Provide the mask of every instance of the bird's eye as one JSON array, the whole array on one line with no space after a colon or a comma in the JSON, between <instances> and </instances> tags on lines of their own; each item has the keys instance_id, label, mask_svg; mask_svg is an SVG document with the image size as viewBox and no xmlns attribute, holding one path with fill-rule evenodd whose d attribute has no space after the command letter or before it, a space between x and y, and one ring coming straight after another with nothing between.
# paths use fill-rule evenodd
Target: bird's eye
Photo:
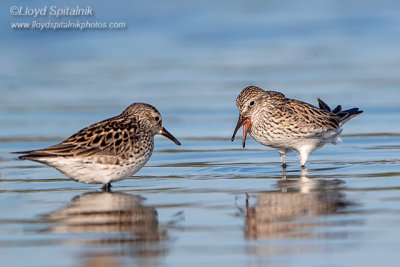
<instances>
[{"instance_id":1,"label":"bird's eye","mask_svg":"<svg viewBox=\"0 0 400 267\"><path fill-rule=\"evenodd\" d=\"M156 121L159 121L160 119L159 115L158 117L157 115L155 118Z\"/></svg>"},{"instance_id":2,"label":"bird's eye","mask_svg":"<svg viewBox=\"0 0 400 267\"><path fill-rule=\"evenodd\" d=\"M256 102L252 101L249 103L249 106L253 106L255 103Z\"/></svg>"}]
</instances>

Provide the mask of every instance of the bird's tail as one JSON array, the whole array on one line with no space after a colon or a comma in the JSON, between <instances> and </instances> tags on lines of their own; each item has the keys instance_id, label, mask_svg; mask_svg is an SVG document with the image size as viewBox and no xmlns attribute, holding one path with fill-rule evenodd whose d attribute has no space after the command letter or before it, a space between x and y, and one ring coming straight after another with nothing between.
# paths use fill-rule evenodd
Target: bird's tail
<instances>
[{"instance_id":1,"label":"bird's tail","mask_svg":"<svg viewBox=\"0 0 400 267\"><path fill-rule=\"evenodd\" d=\"M47 154L42 152L39 150L32 150L30 151L26 151L10 152L10 154L23 154L20 156L18 156L18 158L23 160L27 159L29 160L33 160L37 158L43 157L50 156L47 152Z\"/></svg>"},{"instance_id":2,"label":"bird's tail","mask_svg":"<svg viewBox=\"0 0 400 267\"><path fill-rule=\"evenodd\" d=\"M342 106L340 105L338 105L335 109L331 110L331 108L325 102L318 98L319 108L327 112L328 112L332 113L338 117L339 126L340 125L342 125L351 119L363 113L364 112L358 109L360 108L353 108L346 110L342 110Z\"/></svg>"}]
</instances>

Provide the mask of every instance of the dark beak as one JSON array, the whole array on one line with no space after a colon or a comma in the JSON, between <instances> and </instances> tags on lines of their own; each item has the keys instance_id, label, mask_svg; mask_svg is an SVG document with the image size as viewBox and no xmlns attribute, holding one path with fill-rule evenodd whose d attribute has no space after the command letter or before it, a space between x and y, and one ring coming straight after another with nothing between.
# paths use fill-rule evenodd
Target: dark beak
<instances>
[{"instance_id":1,"label":"dark beak","mask_svg":"<svg viewBox=\"0 0 400 267\"><path fill-rule=\"evenodd\" d=\"M243 138L242 142L243 148L245 148L245 144L247 133L251 125L251 121L250 118L244 118L244 117L240 115L238 119L238 121L232 137L231 140L232 141L234 141L235 136L238 130L243 126Z\"/></svg>"},{"instance_id":2,"label":"dark beak","mask_svg":"<svg viewBox=\"0 0 400 267\"><path fill-rule=\"evenodd\" d=\"M233 142L237 132L240 128L242 126L243 118L240 114L238 120L236 127L232 136L231 141Z\"/></svg>"},{"instance_id":3,"label":"dark beak","mask_svg":"<svg viewBox=\"0 0 400 267\"><path fill-rule=\"evenodd\" d=\"M161 135L162 135L168 138L173 141L176 145L181 145L181 143L170 133L163 127L162 132L161 130Z\"/></svg>"}]
</instances>

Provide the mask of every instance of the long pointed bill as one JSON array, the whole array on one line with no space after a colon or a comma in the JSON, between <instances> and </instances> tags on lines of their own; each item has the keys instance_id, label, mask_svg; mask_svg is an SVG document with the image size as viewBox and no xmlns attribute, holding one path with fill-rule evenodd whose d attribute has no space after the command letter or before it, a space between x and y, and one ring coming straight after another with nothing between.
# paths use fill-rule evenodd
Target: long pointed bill
<instances>
[{"instance_id":1,"label":"long pointed bill","mask_svg":"<svg viewBox=\"0 0 400 267\"><path fill-rule=\"evenodd\" d=\"M250 118L244 118L241 116L239 116L238 122L234 131L233 135L231 139L231 141L234 141L235 136L237 132L240 128L242 125L243 127L243 137L242 144L244 149L245 145L245 144L247 133L251 125L251 121Z\"/></svg>"},{"instance_id":2,"label":"long pointed bill","mask_svg":"<svg viewBox=\"0 0 400 267\"><path fill-rule=\"evenodd\" d=\"M169 132L163 127L162 132L161 130L161 135L162 135L168 138L173 141L176 145L181 145L181 143Z\"/></svg>"},{"instance_id":3,"label":"long pointed bill","mask_svg":"<svg viewBox=\"0 0 400 267\"><path fill-rule=\"evenodd\" d=\"M238 120L238 121L233 134L231 140L233 142L235 138L237 132L240 128L242 126L243 118L240 114Z\"/></svg>"}]
</instances>

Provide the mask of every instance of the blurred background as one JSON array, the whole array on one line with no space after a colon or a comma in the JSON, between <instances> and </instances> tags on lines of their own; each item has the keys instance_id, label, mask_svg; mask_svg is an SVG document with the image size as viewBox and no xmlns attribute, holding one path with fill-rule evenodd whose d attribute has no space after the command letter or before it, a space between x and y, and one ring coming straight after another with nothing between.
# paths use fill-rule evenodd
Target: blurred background
<instances>
[{"instance_id":1,"label":"blurred background","mask_svg":"<svg viewBox=\"0 0 400 267\"><path fill-rule=\"evenodd\" d=\"M306 5L300 1L229 1L208 2L176 1L121 1L111 4L107 1L64 1L2 1L1 7L3 11L1 33L3 37L1 44L1 107L3 112L13 110L13 121L31 115L30 123L41 122L39 133L44 134L49 127L54 128L54 123L64 121L52 135L65 136L66 122L75 123L74 113L60 119L63 114L79 112L78 118L85 118L90 122L118 113L131 103L139 101L149 102L159 108L168 122L172 112L179 114L179 120L190 119L192 132L184 127L175 130L178 136L230 136L236 115L235 98L242 88L252 84L268 89L280 91L291 97L315 103L318 96L331 105L341 104L345 107L359 106L367 112L353 123L358 126L349 127L345 131L367 133L376 130L360 120L373 122L383 132L399 132L399 124L388 123L393 117L375 115L399 109L399 71L400 19L397 15L400 7L398 1L308 1ZM128 29L112 30L11 30L10 22L31 21L74 21L125 22ZM91 6L96 14L88 17L32 18L11 16L8 11L12 5L36 7L51 6ZM13 134L21 136L28 130L25 123L23 129L13 126ZM205 129L195 126L208 119L210 126ZM86 114L96 108L95 115ZM30 127L29 134L36 130ZM10 123L2 120L2 125Z\"/></svg>"},{"instance_id":2,"label":"blurred background","mask_svg":"<svg viewBox=\"0 0 400 267\"><path fill-rule=\"evenodd\" d=\"M384 257L386 264L397 258L393 248L400 244L398 197L399 192L400 90L400 2L392 0L374 1L238 1L127 1L73 0L37 1L1 0L0 85L0 222L0 232L1 257L8 266L51 265L79 265L96 266L96 260L101 259L115 265L184 265L198 258L198 264L239 265L322 265L328 260L335 266L351 265L354 255L363 256L356 261L365 265L379 264ZM156 137L156 150L146 167L131 178L114 185L115 191L123 191L129 195L105 196L107 202L120 203L143 197L147 200L127 209L156 211L147 230L127 230L140 239L118 235L104 238L101 233L126 233L127 229L93 230L94 238L102 241L92 243L69 228L62 233L48 229L61 222L48 219L54 211L77 205L76 198L87 198L86 192L99 190L98 186L75 183L49 167L32 162L18 161L8 152L45 147L58 142L90 124L118 114L134 101L153 104L163 115L164 126L183 143L181 148L162 137ZM315 104L318 97L332 106L340 104L345 108L359 107L365 113L345 125L343 145L327 145L310 156L308 177L321 182L305 190L303 184L283 185L277 183L281 177L278 153L249 139L245 152L241 148L240 138L231 144L230 140L238 115L235 100L240 91L248 85L279 91L289 97ZM275 201L282 203L306 203L312 207L299 205L298 210L311 210L309 229L318 229L319 234L291 234L298 224L261 227L272 218L257 219ZM127 29L105 30L11 30L11 22L53 21L126 22ZM46 6L73 7L92 7L95 15L84 17L23 17L10 15L10 6L40 8ZM288 179L301 180L296 154L289 154ZM288 220L304 220L303 216L291 212L273 217ZM330 191L326 196L303 195L311 190ZM250 201L251 209L245 207L245 192L251 195ZM267 201L272 195L264 196L265 192L279 193L276 200ZM322 182L336 180L338 188ZM289 200L284 192L297 193ZM326 198L320 206L316 209L314 203ZM377 229L375 222L388 222ZM150 244L144 236L152 236Z\"/></svg>"}]
</instances>

